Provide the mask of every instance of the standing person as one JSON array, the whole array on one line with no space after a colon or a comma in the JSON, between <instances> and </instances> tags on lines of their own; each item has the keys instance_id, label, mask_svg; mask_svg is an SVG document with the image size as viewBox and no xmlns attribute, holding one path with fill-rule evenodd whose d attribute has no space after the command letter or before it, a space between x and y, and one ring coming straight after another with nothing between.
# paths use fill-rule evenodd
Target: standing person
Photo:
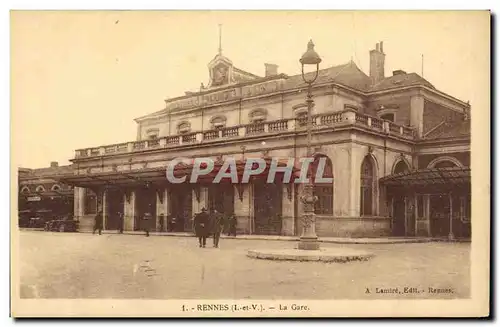
<instances>
[{"instance_id":1,"label":"standing person","mask_svg":"<svg viewBox=\"0 0 500 327\"><path fill-rule=\"evenodd\" d=\"M143 218L143 227L146 234L146 237L149 237L150 224L152 216L151 217L151 213L147 212L145 212Z\"/></svg>"},{"instance_id":2,"label":"standing person","mask_svg":"<svg viewBox=\"0 0 500 327\"><path fill-rule=\"evenodd\" d=\"M236 237L237 224L237 220L235 215L233 213L229 218L229 231L228 236L234 235L232 236Z\"/></svg>"},{"instance_id":3,"label":"standing person","mask_svg":"<svg viewBox=\"0 0 500 327\"><path fill-rule=\"evenodd\" d=\"M103 225L103 217L102 212L103 211L99 210L96 215L93 229L93 233L94 235L97 229L99 234L100 236L102 231Z\"/></svg>"},{"instance_id":4,"label":"standing person","mask_svg":"<svg viewBox=\"0 0 500 327\"><path fill-rule=\"evenodd\" d=\"M122 212L118 212L117 215L118 217L119 231L120 234L123 234L124 226L124 214Z\"/></svg>"},{"instance_id":5,"label":"standing person","mask_svg":"<svg viewBox=\"0 0 500 327\"><path fill-rule=\"evenodd\" d=\"M223 214L214 209L213 212L212 226L213 238L213 247L218 248L221 232L223 231L224 225L224 218Z\"/></svg>"},{"instance_id":6,"label":"standing person","mask_svg":"<svg viewBox=\"0 0 500 327\"><path fill-rule=\"evenodd\" d=\"M207 213L205 208L202 208L201 212L197 214L194 218L194 225L195 233L198 238L199 242L199 247L206 247L206 240L208 232L209 224L209 216Z\"/></svg>"}]
</instances>

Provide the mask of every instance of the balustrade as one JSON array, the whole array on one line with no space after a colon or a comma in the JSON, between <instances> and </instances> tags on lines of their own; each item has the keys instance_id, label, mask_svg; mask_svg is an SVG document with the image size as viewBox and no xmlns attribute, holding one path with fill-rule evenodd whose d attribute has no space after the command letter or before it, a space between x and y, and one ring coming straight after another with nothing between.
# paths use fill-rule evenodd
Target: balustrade
<instances>
[{"instance_id":1,"label":"balustrade","mask_svg":"<svg viewBox=\"0 0 500 327\"><path fill-rule=\"evenodd\" d=\"M208 131L203 133L203 139L206 140L210 140L219 138L219 132L218 130L214 130L212 131Z\"/></svg>"},{"instance_id":2,"label":"balustrade","mask_svg":"<svg viewBox=\"0 0 500 327\"><path fill-rule=\"evenodd\" d=\"M281 121L277 121L268 123L269 132L276 132L283 131L288 129L288 121L286 120L279 120Z\"/></svg>"},{"instance_id":3,"label":"balustrade","mask_svg":"<svg viewBox=\"0 0 500 327\"><path fill-rule=\"evenodd\" d=\"M264 123L253 123L255 124L247 125L246 128L246 135L259 134L264 133L265 130Z\"/></svg>"},{"instance_id":4,"label":"balustrade","mask_svg":"<svg viewBox=\"0 0 500 327\"><path fill-rule=\"evenodd\" d=\"M244 137L247 135L256 135L268 132L274 133L283 131L294 130L296 126L300 128L307 128L307 114L299 117L268 122L260 122L234 127L227 127L220 129L201 132L169 136L157 139L145 140L138 141L105 146L98 148L92 148L77 150L75 153L77 157L99 156L108 154L140 151L145 149L167 147L183 144L192 144L201 141L217 140L225 138L236 137ZM320 128L323 126L334 126L342 123L359 124L375 130L384 130L392 134L396 134L406 138L410 138L414 136L414 131L411 127L398 125L392 122L384 121L378 118L356 112L346 110L346 111L315 115L312 117L312 125Z\"/></svg>"},{"instance_id":5,"label":"balustrade","mask_svg":"<svg viewBox=\"0 0 500 327\"><path fill-rule=\"evenodd\" d=\"M238 127L229 127L222 130L222 136L225 137L232 137L239 136L238 130L239 131Z\"/></svg>"},{"instance_id":6,"label":"balustrade","mask_svg":"<svg viewBox=\"0 0 500 327\"><path fill-rule=\"evenodd\" d=\"M373 117L371 119L371 126L375 128L380 129L382 130L383 128L383 121L380 119Z\"/></svg>"},{"instance_id":7,"label":"balustrade","mask_svg":"<svg viewBox=\"0 0 500 327\"><path fill-rule=\"evenodd\" d=\"M189 133L191 134L186 134L182 135L182 143L195 143L196 141L196 133Z\"/></svg>"},{"instance_id":8,"label":"balustrade","mask_svg":"<svg viewBox=\"0 0 500 327\"><path fill-rule=\"evenodd\" d=\"M332 125L338 123L342 121L342 113L340 112L336 113L335 113L323 115L320 117L320 121L321 125Z\"/></svg>"}]
</instances>

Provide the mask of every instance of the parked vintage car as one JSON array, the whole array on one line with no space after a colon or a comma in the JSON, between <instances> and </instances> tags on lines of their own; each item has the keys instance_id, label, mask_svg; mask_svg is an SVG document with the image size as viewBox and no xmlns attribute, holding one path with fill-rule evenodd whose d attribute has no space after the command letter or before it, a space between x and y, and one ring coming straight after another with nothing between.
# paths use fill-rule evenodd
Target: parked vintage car
<instances>
[{"instance_id":1,"label":"parked vintage car","mask_svg":"<svg viewBox=\"0 0 500 327\"><path fill-rule=\"evenodd\" d=\"M46 223L44 229L45 231L66 232L77 232L79 223L78 220L76 220L70 217L63 217L63 218L51 220L47 222Z\"/></svg>"}]
</instances>

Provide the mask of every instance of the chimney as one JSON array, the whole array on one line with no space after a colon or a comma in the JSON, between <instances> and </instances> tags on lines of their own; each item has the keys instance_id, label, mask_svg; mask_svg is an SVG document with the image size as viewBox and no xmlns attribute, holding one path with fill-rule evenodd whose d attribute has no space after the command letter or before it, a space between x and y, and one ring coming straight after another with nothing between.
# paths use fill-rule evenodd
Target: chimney
<instances>
[{"instance_id":1,"label":"chimney","mask_svg":"<svg viewBox=\"0 0 500 327\"><path fill-rule=\"evenodd\" d=\"M58 167L58 162L53 161L53 162L50 163L50 167L53 168Z\"/></svg>"},{"instance_id":2,"label":"chimney","mask_svg":"<svg viewBox=\"0 0 500 327\"><path fill-rule=\"evenodd\" d=\"M394 70L393 72L393 76L400 75L405 75L406 73L405 71L401 70Z\"/></svg>"},{"instance_id":3,"label":"chimney","mask_svg":"<svg viewBox=\"0 0 500 327\"><path fill-rule=\"evenodd\" d=\"M383 40L382 42L377 43L375 49L370 51L370 76L375 84L380 81L385 77L384 71L385 55L383 51Z\"/></svg>"},{"instance_id":4,"label":"chimney","mask_svg":"<svg viewBox=\"0 0 500 327\"><path fill-rule=\"evenodd\" d=\"M273 64L265 63L265 77L273 76L278 75L278 65Z\"/></svg>"}]
</instances>

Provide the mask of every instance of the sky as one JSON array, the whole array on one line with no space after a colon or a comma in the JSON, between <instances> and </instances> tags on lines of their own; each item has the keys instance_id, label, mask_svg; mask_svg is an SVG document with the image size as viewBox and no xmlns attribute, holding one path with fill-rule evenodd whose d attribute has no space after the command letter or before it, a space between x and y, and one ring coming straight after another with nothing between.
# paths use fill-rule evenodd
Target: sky
<instances>
[{"instance_id":1,"label":"sky","mask_svg":"<svg viewBox=\"0 0 500 327\"><path fill-rule=\"evenodd\" d=\"M120 11L30 12L11 12L11 147L13 164L19 167L38 168L48 166L51 161L58 161L60 165L68 164L76 149L131 141L135 140L137 132L135 118L163 109L166 98L184 95L184 91L197 90L201 83L208 84L208 63L216 55L219 45L219 24L222 24L222 53L234 62L234 66L264 76L264 63L279 64L279 72L291 75L300 73L299 58L305 50L309 39L313 39L316 50L322 58L321 68L342 64L352 59L365 73L369 74L369 52L379 40L384 42L386 77L396 69L423 74L438 89L471 104L473 118L476 112L489 113L489 12L401 12L267 11L227 12L205 11Z\"/></svg>"}]
</instances>

